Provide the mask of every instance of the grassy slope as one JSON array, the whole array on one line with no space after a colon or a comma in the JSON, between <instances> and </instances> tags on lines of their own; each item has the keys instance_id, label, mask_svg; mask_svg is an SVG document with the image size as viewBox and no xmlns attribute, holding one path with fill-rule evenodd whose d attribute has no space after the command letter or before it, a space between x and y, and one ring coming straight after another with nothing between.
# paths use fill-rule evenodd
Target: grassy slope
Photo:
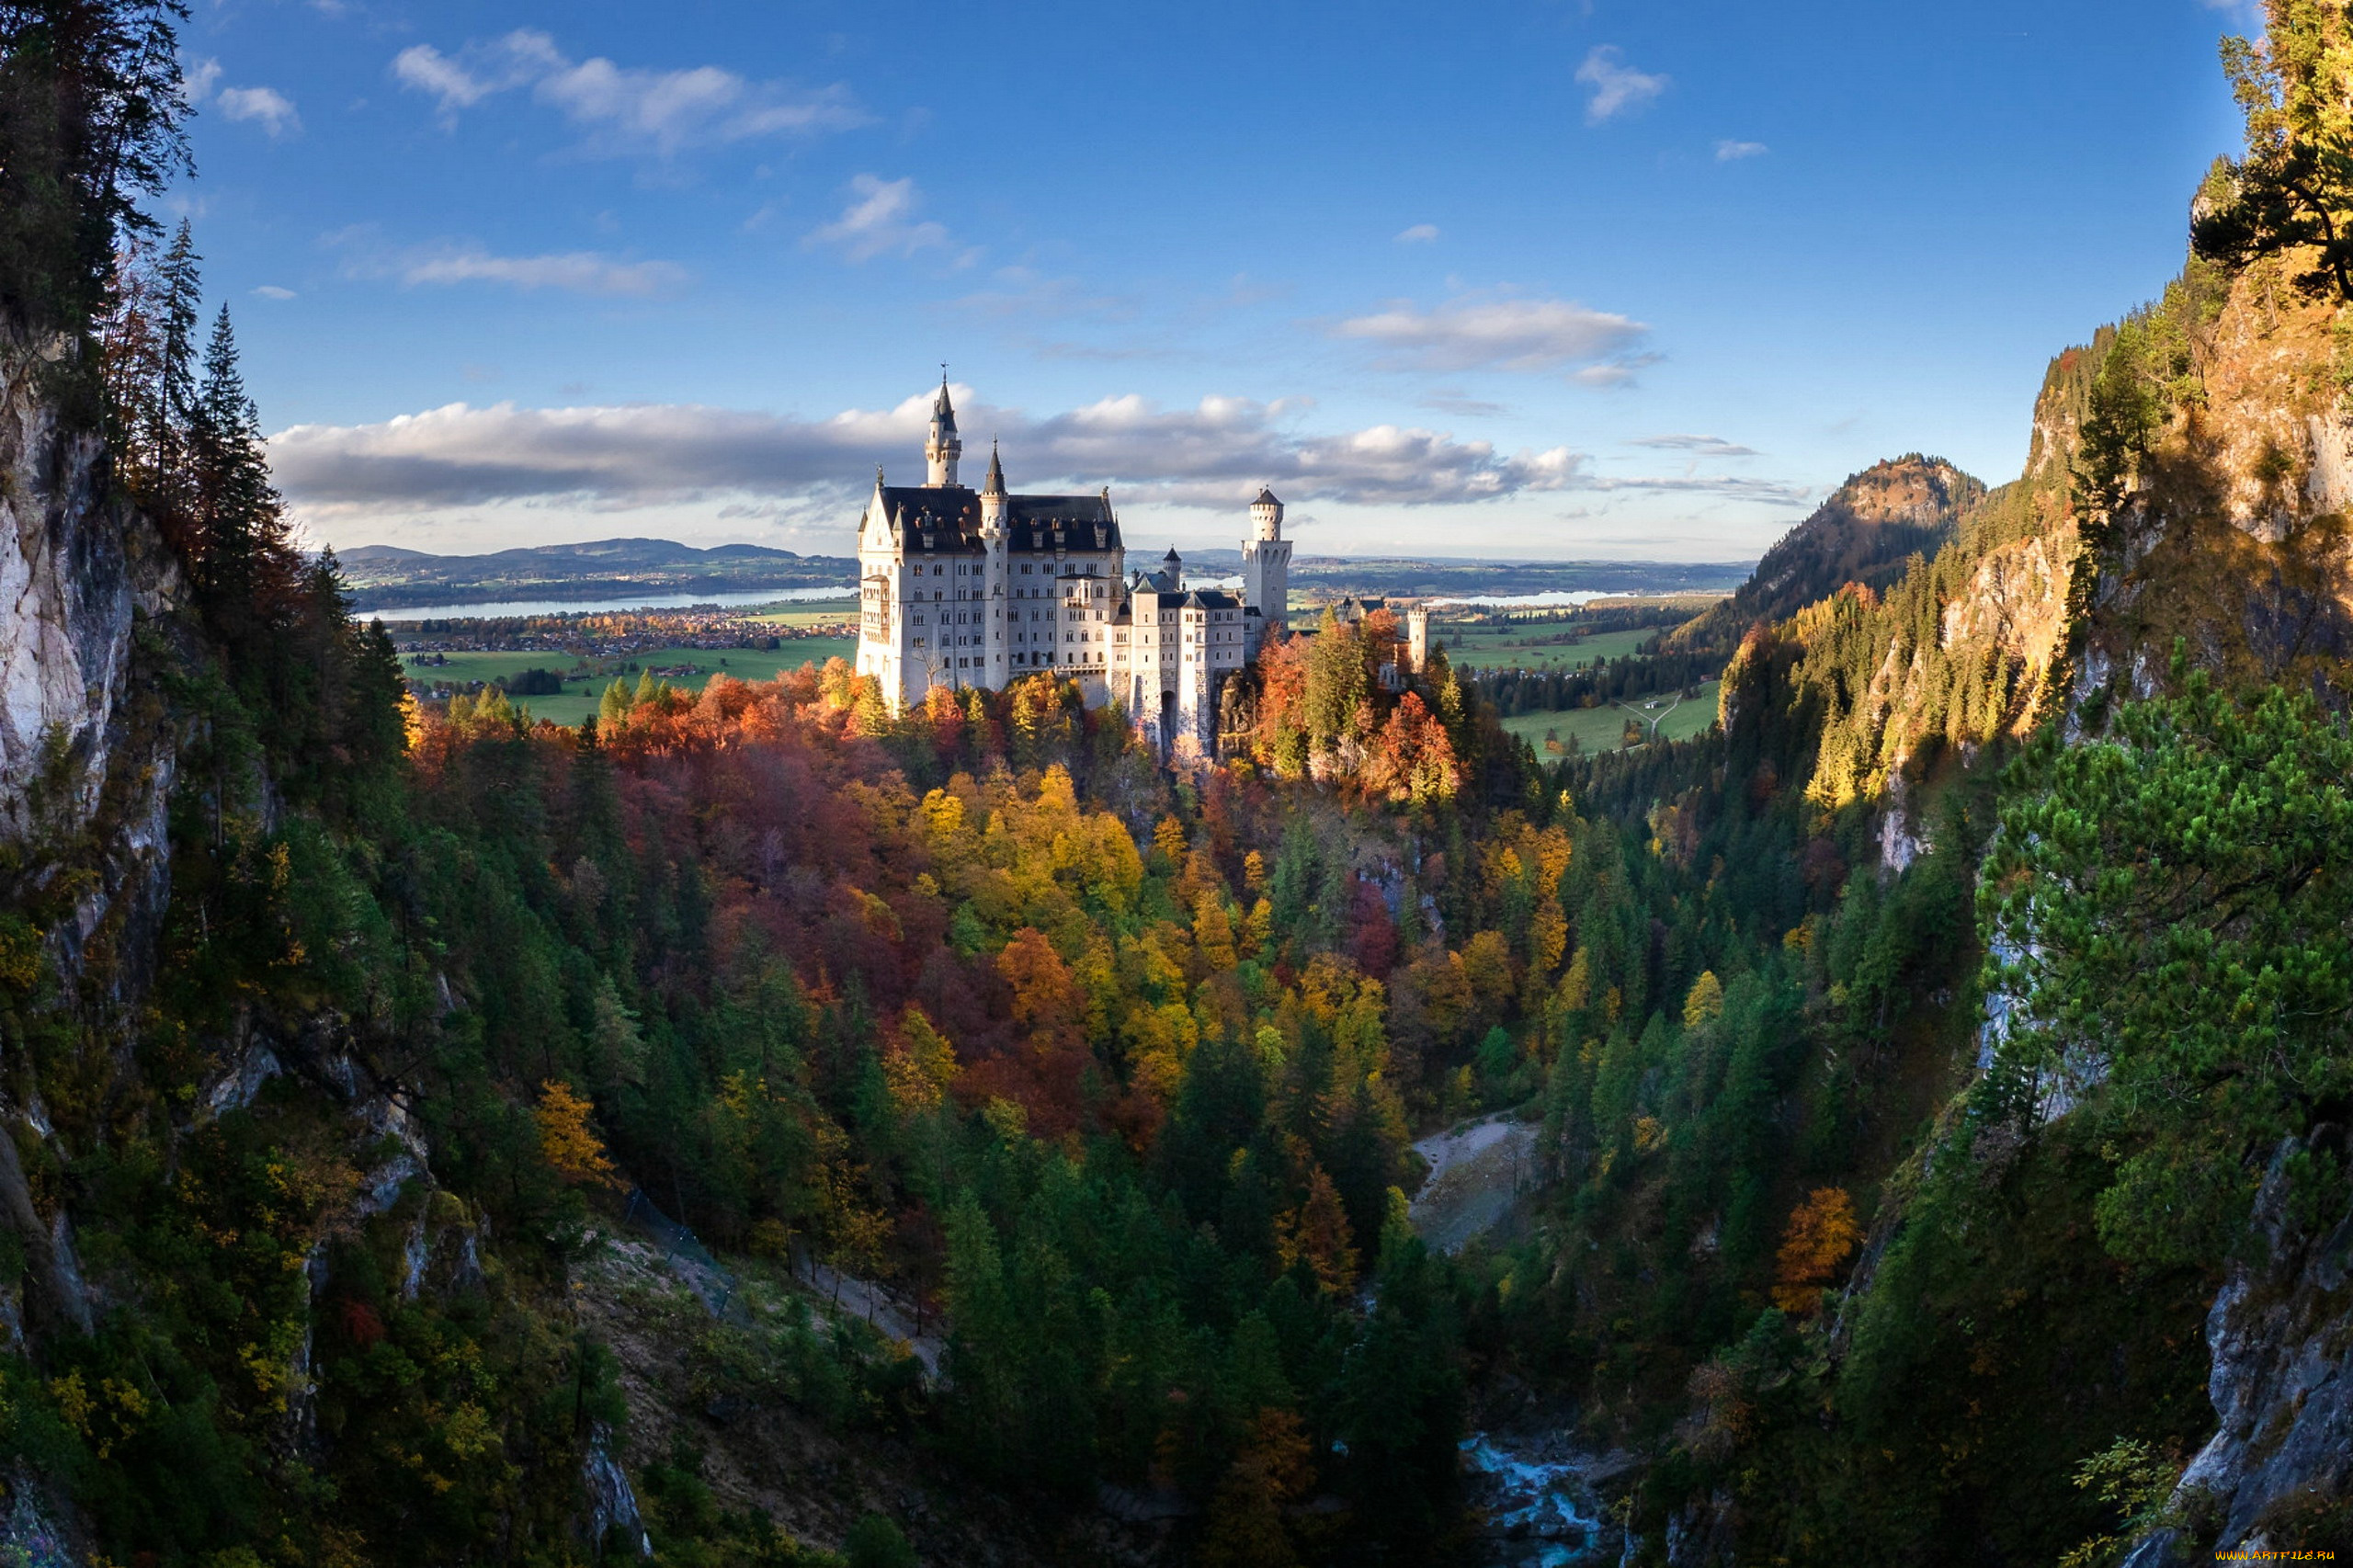
<instances>
[{"instance_id":1,"label":"grassy slope","mask_svg":"<svg viewBox=\"0 0 2353 1568\"><path fill-rule=\"evenodd\" d=\"M1575 669L1599 661L1632 653L1639 645L1660 635L1660 628L1597 633L1572 644L1557 641L1568 629L1563 623L1534 621L1507 631L1452 626L1434 630L1434 637L1441 638L1448 659L1458 668Z\"/></svg>"},{"instance_id":2,"label":"grassy slope","mask_svg":"<svg viewBox=\"0 0 2353 1568\"><path fill-rule=\"evenodd\" d=\"M856 643L852 639L816 638L788 641L776 651L665 649L637 654L628 661L642 666L695 664L699 673L690 677L667 677L673 687L699 691L713 673L724 673L739 679L756 681L772 678L776 674L834 657L855 658ZM577 663L563 655L543 653L449 653L447 665L420 667L404 663L404 673L420 681L492 680L534 667L553 668L567 674ZM568 684L561 696L534 696L519 699L534 716L573 726L593 710L612 676L608 674Z\"/></svg>"},{"instance_id":3,"label":"grassy slope","mask_svg":"<svg viewBox=\"0 0 2353 1568\"><path fill-rule=\"evenodd\" d=\"M1618 749L1629 710L1614 706L1554 712L1533 712L1506 718L1502 722L1508 733L1525 739L1541 754L1546 731L1555 731L1564 744L1574 734L1586 753ZM1699 733L1714 724L1717 720L1719 683L1711 681L1700 686L1695 698L1678 702L1673 694L1637 700L1631 706L1643 720L1658 720L1658 733L1664 738L1680 741Z\"/></svg>"}]
</instances>

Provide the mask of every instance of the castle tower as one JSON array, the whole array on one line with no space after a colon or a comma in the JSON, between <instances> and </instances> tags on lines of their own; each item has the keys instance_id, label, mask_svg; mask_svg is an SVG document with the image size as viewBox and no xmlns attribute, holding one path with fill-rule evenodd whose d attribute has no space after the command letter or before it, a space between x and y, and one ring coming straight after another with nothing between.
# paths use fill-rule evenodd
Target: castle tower
<instances>
[{"instance_id":1,"label":"castle tower","mask_svg":"<svg viewBox=\"0 0 2353 1568\"><path fill-rule=\"evenodd\" d=\"M1417 605L1409 608L1405 616L1408 639L1408 655L1412 673L1419 675L1427 673L1429 614L1427 607Z\"/></svg>"},{"instance_id":2,"label":"castle tower","mask_svg":"<svg viewBox=\"0 0 2353 1568\"><path fill-rule=\"evenodd\" d=\"M1245 604L1258 611L1255 635L1260 642L1287 627L1288 572L1292 544L1280 537L1284 507L1269 488L1263 487L1250 507L1254 535L1243 544L1243 594ZM1248 651L1254 656L1257 649L1255 642Z\"/></svg>"},{"instance_id":3,"label":"castle tower","mask_svg":"<svg viewBox=\"0 0 2353 1568\"><path fill-rule=\"evenodd\" d=\"M983 573L985 614L984 685L995 690L1006 686L1010 655L1008 532L1006 517L1007 495L1000 460L994 440L989 467L980 496L981 521L980 535L985 552Z\"/></svg>"},{"instance_id":4,"label":"castle tower","mask_svg":"<svg viewBox=\"0 0 2353 1568\"><path fill-rule=\"evenodd\" d=\"M926 456L928 467L927 485L935 488L958 484L957 472L961 448L945 372L935 401L926 447Z\"/></svg>"}]
</instances>

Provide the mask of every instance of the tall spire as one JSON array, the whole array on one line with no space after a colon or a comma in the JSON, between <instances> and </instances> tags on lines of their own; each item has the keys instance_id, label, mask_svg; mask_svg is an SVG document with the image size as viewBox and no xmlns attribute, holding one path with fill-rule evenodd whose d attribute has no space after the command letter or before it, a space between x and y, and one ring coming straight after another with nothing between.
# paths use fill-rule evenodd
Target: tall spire
<instances>
[{"instance_id":1,"label":"tall spire","mask_svg":"<svg viewBox=\"0 0 2353 1568\"><path fill-rule=\"evenodd\" d=\"M982 494L1003 496L1006 493L1006 487L996 442L993 437L990 462Z\"/></svg>"},{"instance_id":2,"label":"tall spire","mask_svg":"<svg viewBox=\"0 0 2353 1568\"><path fill-rule=\"evenodd\" d=\"M957 462L961 456L961 447L944 365L942 381L935 400L926 447L926 455L928 468L927 483L934 487L957 484Z\"/></svg>"}]
</instances>

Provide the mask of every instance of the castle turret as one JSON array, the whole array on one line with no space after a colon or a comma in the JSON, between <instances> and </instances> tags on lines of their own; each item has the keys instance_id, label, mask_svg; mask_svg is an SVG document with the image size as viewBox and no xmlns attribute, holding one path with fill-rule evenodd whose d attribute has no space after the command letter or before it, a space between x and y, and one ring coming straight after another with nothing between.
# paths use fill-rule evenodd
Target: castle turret
<instances>
[{"instance_id":1,"label":"castle turret","mask_svg":"<svg viewBox=\"0 0 2353 1568\"><path fill-rule=\"evenodd\" d=\"M1292 544L1280 537L1284 507L1269 488L1263 487L1250 506L1254 537L1244 542L1243 593L1245 603L1257 614L1248 621L1253 634L1248 651L1254 657L1259 645L1267 637L1278 635L1287 625L1288 597L1288 570Z\"/></svg>"},{"instance_id":2,"label":"castle turret","mask_svg":"<svg viewBox=\"0 0 2353 1568\"><path fill-rule=\"evenodd\" d=\"M980 495L983 531L1002 528L1007 495L997 447L993 440L990 464Z\"/></svg>"},{"instance_id":3,"label":"castle turret","mask_svg":"<svg viewBox=\"0 0 2353 1568\"><path fill-rule=\"evenodd\" d=\"M994 440L989 466L980 495L980 537L984 551L983 590L986 606L984 648L986 687L999 689L1006 684L1010 656L1007 600L1010 597L1009 540L1006 518L1007 494L999 456Z\"/></svg>"},{"instance_id":4,"label":"castle turret","mask_svg":"<svg viewBox=\"0 0 2353 1568\"><path fill-rule=\"evenodd\" d=\"M957 472L961 446L945 374L935 400L926 447L926 455L928 467L927 484L932 487L952 486L958 483Z\"/></svg>"},{"instance_id":5,"label":"castle turret","mask_svg":"<svg viewBox=\"0 0 2353 1568\"><path fill-rule=\"evenodd\" d=\"M1281 540L1280 528L1285 508L1268 487L1262 487L1250 508L1256 540L1269 541Z\"/></svg>"}]
</instances>

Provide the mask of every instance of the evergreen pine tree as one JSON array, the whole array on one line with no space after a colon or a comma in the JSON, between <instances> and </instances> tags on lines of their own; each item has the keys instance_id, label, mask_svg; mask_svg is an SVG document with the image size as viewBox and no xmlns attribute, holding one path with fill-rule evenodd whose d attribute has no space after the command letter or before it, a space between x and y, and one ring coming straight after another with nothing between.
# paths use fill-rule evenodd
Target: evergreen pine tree
<instances>
[{"instance_id":1,"label":"evergreen pine tree","mask_svg":"<svg viewBox=\"0 0 2353 1568\"><path fill-rule=\"evenodd\" d=\"M226 642L234 665L246 675L265 674L253 666L267 631L287 617L299 562L290 541L281 502L268 474L256 411L243 384L230 316L224 304L218 315L205 356L203 381L196 398L189 433L195 486L195 558L192 564L199 602L216 633Z\"/></svg>"}]
</instances>

